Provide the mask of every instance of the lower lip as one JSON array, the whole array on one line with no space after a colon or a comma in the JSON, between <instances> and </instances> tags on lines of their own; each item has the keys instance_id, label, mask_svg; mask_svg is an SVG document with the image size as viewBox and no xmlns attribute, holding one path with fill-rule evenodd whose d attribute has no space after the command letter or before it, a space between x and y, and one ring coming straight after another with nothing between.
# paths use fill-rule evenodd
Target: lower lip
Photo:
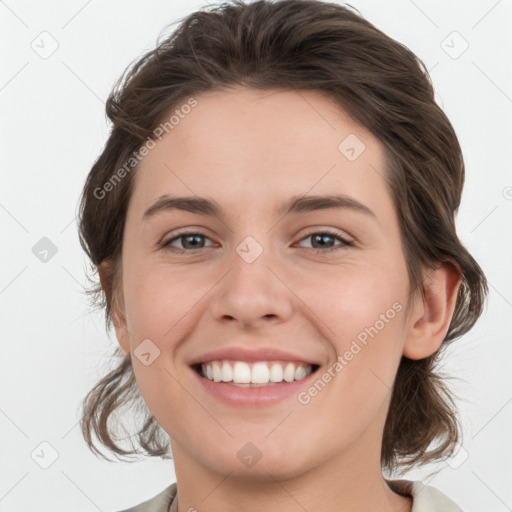
<instances>
[{"instance_id":1,"label":"lower lip","mask_svg":"<svg viewBox=\"0 0 512 512\"><path fill-rule=\"evenodd\" d=\"M318 371L313 372L301 380L289 382L276 383L272 385L255 387L241 387L222 382L215 382L201 376L192 368L190 369L207 392L227 404L242 407L255 407L272 405L282 400L291 396L297 396L299 392L309 385L310 381Z\"/></svg>"}]
</instances>

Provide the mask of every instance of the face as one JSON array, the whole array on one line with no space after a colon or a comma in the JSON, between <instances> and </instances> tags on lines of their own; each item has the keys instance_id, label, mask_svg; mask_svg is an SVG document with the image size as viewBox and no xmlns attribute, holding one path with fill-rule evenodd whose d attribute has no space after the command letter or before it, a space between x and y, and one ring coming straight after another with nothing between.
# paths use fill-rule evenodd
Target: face
<instances>
[{"instance_id":1,"label":"face","mask_svg":"<svg viewBox=\"0 0 512 512\"><path fill-rule=\"evenodd\" d=\"M168 132L139 164L128 209L123 242L121 307L124 319L116 321L116 333L123 348L132 352L133 365L140 390L152 414L171 438L175 460L220 473L232 472L242 478L291 477L335 458L380 461L380 443L393 383L408 333L407 306L409 283L396 212L385 178L383 148L378 140L331 101L317 92L234 90L197 95L197 105ZM295 379L255 386L213 381L198 374L202 362L212 378L230 380L235 367L236 380L268 380ZM209 200L219 211L187 201L170 203L169 197ZM328 195L332 200L313 200Z\"/></svg>"}]
</instances>

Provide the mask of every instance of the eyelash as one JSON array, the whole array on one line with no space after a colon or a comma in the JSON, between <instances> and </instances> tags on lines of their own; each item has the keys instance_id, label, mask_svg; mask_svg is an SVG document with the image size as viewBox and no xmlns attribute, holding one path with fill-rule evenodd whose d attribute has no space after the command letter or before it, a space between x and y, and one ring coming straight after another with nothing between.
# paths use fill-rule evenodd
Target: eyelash
<instances>
[{"instance_id":1,"label":"eyelash","mask_svg":"<svg viewBox=\"0 0 512 512\"><path fill-rule=\"evenodd\" d=\"M338 239L343 243L339 246L325 249L307 248L305 249L316 254L336 251L346 247L354 246L354 243L345 239L339 235L339 233L329 230L324 230L320 231L312 231L299 240L302 241L316 234L328 235ZM175 247L170 246L171 243L183 237L194 235L197 235L206 238L210 238L199 232L187 231L185 232L179 233L175 236L162 244L162 248L173 252L177 254L192 253L206 248L206 247L195 249L183 249L181 250Z\"/></svg>"}]
</instances>

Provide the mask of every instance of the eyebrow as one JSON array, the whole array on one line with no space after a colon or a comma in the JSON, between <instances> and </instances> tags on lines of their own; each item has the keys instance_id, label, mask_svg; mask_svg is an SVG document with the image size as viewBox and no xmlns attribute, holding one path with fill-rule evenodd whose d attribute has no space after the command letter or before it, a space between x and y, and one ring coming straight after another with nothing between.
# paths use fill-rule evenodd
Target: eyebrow
<instances>
[{"instance_id":1,"label":"eyebrow","mask_svg":"<svg viewBox=\"0 0 512 512\"><path fill-rule=\"evenodd\" d=\"M319 210L341 208L349 209L376 218L375 213L365 205L354 199L348 196L340 194L333 194L335 195L293 196L286 202L279 207L276 212L278 215L283 216L292 213L302 213L315 211ZM154 216L159 213L175 210L180 210L201 215L209 216L226 217L224 209L215 201L199 197L174 197L167 195L163 195L150 207L143 213L143 220L147 219Z\"/></svg>"}]
</instances>

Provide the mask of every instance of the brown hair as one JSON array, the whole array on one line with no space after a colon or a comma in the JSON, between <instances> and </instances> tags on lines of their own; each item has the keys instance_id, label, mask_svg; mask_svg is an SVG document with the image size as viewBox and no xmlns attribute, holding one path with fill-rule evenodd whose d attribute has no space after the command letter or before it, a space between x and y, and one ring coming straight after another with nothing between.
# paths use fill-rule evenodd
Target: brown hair
<instances>
[{"instance_id":1,"label":"brown hair","mask_svg":"<svg viewBox=\"0 0 512 512\"><path fill-rule=\"evenodd\" d=\"M383 436L381 465L389 470L431 462L452 454L461 434L453 399L435 366L446 345L467 332L480 316L488 288L483 271L457 238L454 217L459 207L464 179L464 161L454 129L434 98L434 91L425 65L408 48L389 37L348 7L312 0L257 1L247 4L237 0L197 11L183 19L175 31L126 70L109 97L105 109L113 125L106 145L87 177L80 205L80 241L95 269L103 261L112 263L106 281L89 290L95 303L105 310L106 329L112 326L111 309L120 280L120 258L125 218L136 166L113 183L114 173L129 161L142 144L154 139L154 130L170 111L192 96L210 90L239 85L257 89L320 90L377 137L387 153L387 179L398 214L412 292L424 289L422 269L448 260L458 263L463 276L449 330L440 351L419 361L402 357L395 381ZM122 407L135 404L142 408L144 424L134 437L144 453L154 456L168 456L170 443L141 400L129 357L116 348L116 355L125 357L85 396L81 428L89 447L101 456L92 439L92 433L116 456L140 453L132 442L132 450L124 450L114 439L114 429L108 419Z\"/></svg>"}]
</instances>

